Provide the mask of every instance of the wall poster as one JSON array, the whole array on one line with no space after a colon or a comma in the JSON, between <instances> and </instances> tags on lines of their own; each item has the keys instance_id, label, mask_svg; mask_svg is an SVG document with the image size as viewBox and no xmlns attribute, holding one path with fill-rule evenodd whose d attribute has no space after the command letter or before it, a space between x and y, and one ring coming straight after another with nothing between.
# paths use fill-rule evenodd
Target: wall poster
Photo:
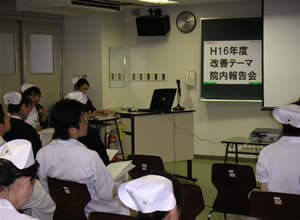
<instances>
[{"instance_id":1,"label":"wall poster","mask_svg":"<svg viewBox=\"0 0 300 220\"><path fill-rule=\"evenodd\" d=\"M262 84L262 73L261 58L262 54L261 47L262 49L261 40L239 40L235 41L204 41L204 55L205 59L203 64L204 68L203 76L204 84L246 84L253 85Z\"/></svg>"}]
</instances>

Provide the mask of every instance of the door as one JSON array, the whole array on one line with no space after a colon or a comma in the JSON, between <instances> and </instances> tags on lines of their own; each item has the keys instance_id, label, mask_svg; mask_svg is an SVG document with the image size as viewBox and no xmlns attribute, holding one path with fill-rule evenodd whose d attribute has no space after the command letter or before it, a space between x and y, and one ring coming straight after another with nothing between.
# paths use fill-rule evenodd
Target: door
<instances>
[{"instance_id":1,"label":"door","mask_svg":"<svg viewBox=\"0 0 300 220\"><path fill-rule=\"evenodd\" d=\"M21 79L21 73L20 56L21 58L20 49L20 40L19 35L20 37L19 25L17 21L10 20L12 21L0 21L0 99L0 103L2 103L4 93L10 90L14 90L19 91L20 87Z\"/></svg>"},{"instance_id":2,"label":"door","mask_svg":"<svg viewBox=\"0 0 300 220\"><path fill-rule=\"evenodd\" d=\"M24 52L23 57L24 71L23 76L24 82L36 85L41 89L42 95L41 104L45 106L48 110L57 101L61 98L62 92L62 85L61 81L62 77L61 50L61 24L46 22L33 22L25 21L23 24L23 31Z\"/></svg>"}]
</instances>

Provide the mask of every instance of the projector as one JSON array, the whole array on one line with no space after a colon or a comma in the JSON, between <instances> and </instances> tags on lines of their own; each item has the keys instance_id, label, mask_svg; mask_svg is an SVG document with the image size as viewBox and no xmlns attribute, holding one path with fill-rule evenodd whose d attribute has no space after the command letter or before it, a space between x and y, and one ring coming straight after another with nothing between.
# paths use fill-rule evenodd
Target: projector
<instances>
[{"instance_id":1,"label":"projector","mask_svg":"<svg viewBox=\"0 0 300 220\"><path fill-rule=\"evenodd\" d=\"M264 143L272 143L279 139L281 135L281 129L267 128L257 128L251 132L249 139L252 141Z\"/></svg>"}]
</instances>

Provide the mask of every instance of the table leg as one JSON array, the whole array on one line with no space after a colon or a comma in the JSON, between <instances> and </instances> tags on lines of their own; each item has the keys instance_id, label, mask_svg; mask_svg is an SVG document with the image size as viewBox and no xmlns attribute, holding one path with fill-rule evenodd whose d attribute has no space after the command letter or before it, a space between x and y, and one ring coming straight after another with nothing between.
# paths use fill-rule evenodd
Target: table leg
<instances>
[{"instance_id":1,"label":"table leg","mask_svg":"<svg viewBox=\"0 0 300 220\"><path fill-rule=\"evenodd\" d=\"M228 153L230 144L228 143L227 142L225 154L224 162L226 165L228 158Z\"/></svg>"},{"instance_id":2,"label":"table leg","mask_svg":"<svg viewBox=\"0 0 300 220\"><path fill-rule=\"evenodd\" d=\"M238 144L235 144L235 159L237 165L238 163Z\"/></svg>"},{"instance_id":3,"label":"table leg","mask_svg":"<svg viewBox=\"0 0 300 220\"><path fill-rule=\"evenodd\" d=\"M187 160L187 176L177 175L179 174L174 174L175 176L180 178L192 181L194 184L197 180L197 179L192 177L192 160Z\"/></svg>"},{"instance_id":4,"label":"table leg","mask_svg":"<svg viewBox=\"0 0 300 220\"><path fill-rule=\"evenodd\" d=\"M121 139L120 134L118 123L118 121L116 120L114 120L116 129L117 131L118 138L121 151L122 159L125 160L125 157L122 143Z\"/></svg>"}]
</instances>

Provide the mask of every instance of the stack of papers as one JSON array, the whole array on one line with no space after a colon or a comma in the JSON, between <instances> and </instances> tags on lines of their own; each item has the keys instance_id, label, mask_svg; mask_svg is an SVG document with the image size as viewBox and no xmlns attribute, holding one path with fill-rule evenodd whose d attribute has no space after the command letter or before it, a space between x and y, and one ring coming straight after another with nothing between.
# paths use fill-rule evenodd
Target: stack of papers
<instances>
[{"instance_id":1,"label":"stack of papers","mask_svg":"<svg viewBox=\"0 0 300 220\"><path fill-rule=\"evenodd\" d=\"M119 161L110 163L107 167L112 176L116 183L117 182L122 182L125 180L127 180L127 176L128 172L134 168L136 166L132 164L132 160L127 160L129 161ZM106 149L109 159L111 162L114 157L119 151L120 150L114 149Z\"/></svg>"},{"instance_id":2,"label":"stack of papers","mask_svg":"<svg viewBox=\"0 0 300 220\"><path fill-rule=\"evenodd\" d=\"M128 173L131 170L136 166L133 163L132 165L132 160L127 160L129 161L121 161L110 163L107 167L107 168L111 174L113 178L116 182L119 182L123 180L121 179L127 179L125 178L124 178Z\"/></svg>"}]
</instances>

